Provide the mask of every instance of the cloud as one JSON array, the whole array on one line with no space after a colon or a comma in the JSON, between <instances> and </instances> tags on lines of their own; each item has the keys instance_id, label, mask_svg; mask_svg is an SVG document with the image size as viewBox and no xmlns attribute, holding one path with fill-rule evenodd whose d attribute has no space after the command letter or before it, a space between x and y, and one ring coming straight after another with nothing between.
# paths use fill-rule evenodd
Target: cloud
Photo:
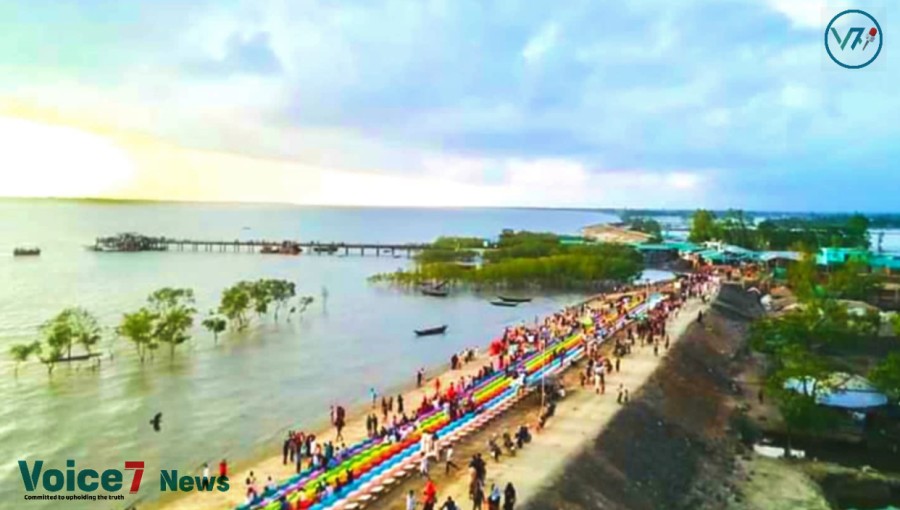
<instances>
[{"instance_id":1,"label":"cloud","mask_svg":"<svg viewBox=\"0 0 900 510\"><path fill-rule=\"evenodd\" d=\"M529 39L522 51L522 57L529 63L533 63L543 58L547 53L551 51L556 44L560 27L553 23L549 23L540 30L539 32Z\"/></svg>"},{"instance_id":2,"label":"cloud","mask_svg":"<svg viewBox=\"0 0 900 510\"><path fill-rule=\"evenodd\" d=\"M199 60L188 67L203 75L224 76L234 74L247 74L266 75L277 74L282 71L282 64L271 48L268 33L264 32L259 32L246 35L238 33L232 34L227 41L224 53L221 57Z\"/></svg>"},{"instance_id":3,"label":"cloud","mask_svg":"<svg viewBox=\"0 0 900 510\"><path fill-rule=\"evenodd\" d=\"M627 3L448 0L337 2L323 0L194 2L180 14L138 0L108 16L87 0L65 11L43 6L27 9L29 17L0 47L0 97L155 136L187 148L240 155L361 175L433 179L482 189L497 202L554 205L652 202L755 207L893 207L892 189L900 189L900 175L893 170L900 127L886 120L900 115L900 100L891 88L898 70L886 53L865 71L847 71L831 64L821 45L824 24L843 4L820 1L685 0ZM37 26L60 33L59 49L28 34ZM863 3L878 18L891 5L886 0ZM862 174L883 184L875 190L859 190ZM52 48L73 57L53 60ZM562 185L591 191L557 191Z\"/></svg>"}]
</instances>

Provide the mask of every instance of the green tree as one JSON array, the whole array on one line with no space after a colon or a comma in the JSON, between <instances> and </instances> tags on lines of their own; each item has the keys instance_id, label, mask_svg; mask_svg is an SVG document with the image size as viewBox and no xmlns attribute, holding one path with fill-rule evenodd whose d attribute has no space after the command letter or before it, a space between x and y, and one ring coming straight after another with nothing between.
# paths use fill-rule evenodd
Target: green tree
<instances>
[{"instance_id":1,"label":"green tree","mask_svg":"<svg viewBox=\"0 0 900 510\"><path fill-rule=\"evenodd\" d=\"M227 318L233 329L242 330L246 328L248 324L247 312L249 311L252 301L249 282L239 282L223 291L219 307L219 312Z\"/></svg>"},{"instance_id":2,"label":"green tree","mask_svg":"<svg viewBox=\"0 0 900 510\"><path fill-rule=\"evenodd\" d=\"M691 221L691 226L689 234L689 239L691 242L698 243L714 240L718 237L718 233L715 214L709 210L699 209L693 215Z\"/></svg>"},{"instance_id":3,"label":"green tree","mask_svg":"<svg viewBox=\"0 0 900 510\"><path fill-rule=\"evenodd\" d=\"M148 297L148 302L153 315L153 335L160 343L168 345L170 349L170 357L174 358L175 348L190 339L188 332L193 325L194 315L196 311L193 306L194 298L192 289L178 288L163 288L156 291Z\"/></svg>"},{"instance_id":4,"label":"green tree","mask_svg":"<svg viewBox=\"0 0 900 510\"><path fill-rule=\"evenodd\" d=\"M156 319L155 314L146 307L142 307L136 312L124 314L121 322L117 329L117 333L126 338L133 343L142 364L145 361L146 355L157 347L156 340L154 336L154 326Z\"/></svg>"},{"instance_id":5,"label":"green tree","mask_svg":"<svg viewBox=\"0 0 900 510\"><path fill-rule=\"evenodd\" d=\"M827 359L814 354L798 345L780 350L780 368L768 379L767 384L770 394L774 395L786 427L789 449L793 435L797 433L817 434L825 431L834 426L835 420L834 415L827 409L817 404L817 400L829 387L828 383L831 367ZM802 382L801 391L785 388L786 383L790 380Z\"/></svg>"},{"instance_id":6,"label":"green tree","mask_svg":"<svg viewBox=\"0 0 900 510\"><path fill-rule=\"evenodd\" d=\"M270 297L275 304L274 313L274 318L276 322L278 321L279 313L290 300L296 296L296 287L295 283L285 280L267 280L267 284Z\"/></svg>"},{"instance_id":7,"label":"green tree","mask_svg":"<svg viewBox=\"0 0 900 510\"><path fill-rule=\"evenodd\" d=\"M268 309L273 300L271 288L267 280L261 280L248 283L248 289L251 299L253 308L256 313L260 317L268 313Z\"/></svg>"},{"instance_id":8,"label":"green tree","mask_svg":"<svg viewBox=\"0 0 900 510\"><path fill-rule=\"evenodd\" d=\"M862 248L869 248L870 244L870 239L868 230L870 222L868 218L864 215L856 213L847 220L845 229L846 237L846 246Z\"/></svg>"},{"instance_id":9,"label":"green tree","mask_svg":"<svg viewBox=\"0 0 900 510\"><path fill-rule=\"evenodd\" d=\"M868 267L864 262L851 260L829 274L826 288L829 294L835 298L866 301L877 289L880 278L868 272Z\"/></svg>"},{"instance_id":10,"label":"green tree","mask_svg":"<svg viewBox=\"0 0 900 510\"><path fill-rule=\"evenodd\" d=\"M890 354L870 371L869 378L875 386L893 399L900 398L900 353L895 352Z\"/></svg>"},{"instance_id":11,"label":"green tree","mask_svg":"<svg viewBox=\"0 0 900 510\"><path fill-rule=\"evenodd\" d=\"M651 235L651 242L662 242L662 228L659 222L651 218L636 217L629 220L629 227L633 230L645 233Z\"/></svg>"},{"instance_id":12,"label":"green tree","mask_svg":"<svg viewBox=\"0 0 900 510\"><path fill-rule=\"evenodd\" d=\"M808 253L804 253L800 261L795 262L788 267L787 273L788 285L801 302L807 302L815 298L818 278L818 270L814 255Z\"/></svg>"},{"instance_id":13,"label":"green tree","mask_svg":"<svg viewBox=\"0 0 900 510\"><path fill-rule=\"evenodd\" d=\"M900 314L894 314L891 318L891 322L893 331L895 336L900 337Z\"/></svg>"},{"instance_id":14,"label":"green tree","mask_svg":"<svg viewBox=\"0 0 900 510\"><path fill-rule=\"evenodd\" d=\"M71 325L74 343L81 345L85 350L90 355L92 348L98 344L101 338L101 330L98 319L94 315L82 308L74 308L68 310L68 319ZM67 356L71 357L71 347Z\"/></svg>"},{"instance_id":15,"label":"green tree","mask_svg":"<svg viewBox=\"0 0 900 510\"><path fill-rule=\"evenodd\" d=\"M217 343L218 335L223 332L224 332L227 326L227 321L223 318L212 311L209 314L202 322L202 326L214 334L214 343Z\"/></svg>"},{"instance_id":16,"label":"green tree","mask_svg":"<svg viewBox=\"0 0 900 510\"><path fill-rule=\"evenodd\" d=\"M38 354L41 350L40 342L36 341L29 344L19 344L13 345L10 349L10 355L15 363L14 372L15 377L17 377L20 365L25 362L33 355Z\"/></svg>"}]
</instances>

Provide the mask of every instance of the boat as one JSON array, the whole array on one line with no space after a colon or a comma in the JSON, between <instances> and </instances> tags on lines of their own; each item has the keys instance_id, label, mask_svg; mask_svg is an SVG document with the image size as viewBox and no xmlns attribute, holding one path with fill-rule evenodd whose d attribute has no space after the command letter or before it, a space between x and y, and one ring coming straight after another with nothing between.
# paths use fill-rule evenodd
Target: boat
<instances>
[{"instance_id":1,"label":"boat","mask_svg":"<svg viewBox=\"0 0 900 510\"><path fill-rule=\"evenodd\" d=\"M262 248L260 253L265 254L296 255L298 255L303 251L298 244L286 241L279 245L277 244L264 245Z\"/></svg>"},{"instance_id":2,"label":"boat","mask_svg":"<svg viewBox=\"0 0 900 510\"><path fill-rule=\"evenodd\" d=\"M417 336L425 336L443 334L446 332L448 325L443 325L441 326L435 327L419 330L413 330Z\"/></svg>"},{"instance_id":3,"label":"boat","mask_svg":"<svg viewBox=\"0 0 900 510\"><path fill-rule=\"evenodd\" d=\"M438 297L448 297L448 290L440 290L432 288L422 288L421 293L427 296Z\"/></svg>"},{"instance_id":4,"label":"boat","mask_svg":"<svg viewBox=\"0 0 900 510\"><path fill-rule=\"evenodd\" d=\"M503 296L498 296L499 300L510 303L524 303L531 302L533 298L522 298Z\"/></svg>"},{"instance_id":5,"label":"boat","mask_svg":"<svg viewBox=\"0 0 900 510\"><path fill-rule=\"evenodd\" d=\"M13 255L17 257L22 256L38 256L41 254L41 250L36 247L18 247L13 250Z\"/></svg>"},{"instance_id":6,"label":"boat","mask_svg":"<svg viewBox=\"0 0 900 510\"><path fill-rule=\"evenodd\" d=\"M510 302L499 300L493 300L495 301L490 301L490 304L497 306L510 307L514 307L518 306L519 302Z\"/></svg>"},{"instance_id":7,"label":"boat","mask_svg":"<svg viewBox=\"0 0 900 510\"><path fill-rule=\"evenodd\" d=\"M314 253L321 253L332 254L337 253L338 247L334 245L316 245L312 248Z\"/></svg>"}]
</instances>

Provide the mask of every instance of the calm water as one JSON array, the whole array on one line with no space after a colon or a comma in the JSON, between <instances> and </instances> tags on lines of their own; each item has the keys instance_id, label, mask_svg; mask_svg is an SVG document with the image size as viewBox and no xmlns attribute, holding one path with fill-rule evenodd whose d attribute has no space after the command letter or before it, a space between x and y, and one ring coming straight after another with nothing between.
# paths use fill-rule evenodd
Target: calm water
<instances>
[{"instance_id":1,"label":"calm water","mask_svg":"<svg viewBox=\"0 0 900 510\"><path fill-rule=\"evenodd\" d=\"M393 388L411 381L415 368L443 363L464 346L483 345L506 326L548 313L580 296L547 296L516 308L490 307L483 296L461 294L445 299L432 299L366 283L366 277L406 265L406 259L315 256L285 257L227 253L182 253L98 254L82 249L96 237L123 231L213 239L260 238L399 242L428 241L441 234L493 236L504 228L573 233L586 224L612 220L609 216L591 212L490 209L443 210L312 208L269 206L144 204L118 205L41 201L0 201L0 424L0 508L21 508L24 491L16 461L42 459L53 467L63 468L67 459L75 459L77 467L103 469L122 466L125 459L146 461L148 470L141 491L143 497L153 497L159 469L197 469L201 463L227 457L232 461L245 461L276 452L286 428L315 426L325 417L330 401L348 404L365 400L368 387ZM49 381L44 367L31 361L15 380L7 354L10 344L33 339L39 324L66 306L81 305L96 313L110 330L124 312L140 307L150 292L165 285L193 287L200 311L214 307L223 288L241 279L283 278L298 282L299 292L317 299L301 320L258 323L243 334L225 334L214 347L211 335L202 330L170 360L167 352L160 352L155 361L142 367L133 356L130 345L107 334L102 351L116 353L113 361L104 360L100 372L60 365ZM11 249L20 244L38 244L44 251L37 259L13 259ZM412 329L448 323L447 336L416 339ZM163 412L163 432L154 434L147 422L157 410ZM98 508L88 503L65 502L67 508ZM48 508L51 504L31 501L28 508ZM321 288L328 287L327 305L321 299Z\"/></svg>"}]
</instances>

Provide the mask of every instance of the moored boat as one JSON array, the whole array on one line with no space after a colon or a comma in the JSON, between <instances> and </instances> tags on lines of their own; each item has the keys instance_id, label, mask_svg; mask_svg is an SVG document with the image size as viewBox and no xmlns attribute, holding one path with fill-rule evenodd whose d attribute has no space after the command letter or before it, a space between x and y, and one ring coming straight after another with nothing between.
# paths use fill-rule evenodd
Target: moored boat
<instances>
[{"instance_id":1,"label":"moored boat","mask_svg":"<svg viewBox=\"0 0 900 510\"><path fill-rule=\"evenodd\" d=\"M432 288L424 288L420 290L423 294L427 296L438 297L448 297L448 290L440 290Z\"/></svg>"},{"instance_id":2,"label":"moored boat","mask_svg":"<svg viewBox=\"0 0 900 510\"><path fill-rule=\"evenodd\" d=\"M522 297L514 297L502 296L498 296L498 299L505 302L514 303L524 303L531 302L533 298L527 297L528 298Z\"/></svg>"},{"instance_id":3,"label":"moored boat","mask_svg":"<svg viewBox=\"0 0 900 510\"><path fill-rule=\"evenodd\" d=\"M417 336L423 336L443 334L446 332L448 325L444 325L425 329L417 330L413 330Z\"/></svg>"},{"instance_id":4,"label":"moored boat","mask_svg":"<svg viewBox=\"0 0 900 510\"><path fill-rule=\"evenodd\" d=\"M34 247L18 247L13 250L13 255L17 257L22 256L40 256L41 252L40 248Z\"/></svg>"},{"instance_id":5,"label":"moored boat","mask_svg":"<svg viewBox=\"0 0 900 510\"><path fill-rule=\"evenodd\" d=\"M491 305L497 306L510 307L514 307L518 306L519 302L510 302L499 300L495 300L490 302Z\"/></svg>"}]
</instances>

